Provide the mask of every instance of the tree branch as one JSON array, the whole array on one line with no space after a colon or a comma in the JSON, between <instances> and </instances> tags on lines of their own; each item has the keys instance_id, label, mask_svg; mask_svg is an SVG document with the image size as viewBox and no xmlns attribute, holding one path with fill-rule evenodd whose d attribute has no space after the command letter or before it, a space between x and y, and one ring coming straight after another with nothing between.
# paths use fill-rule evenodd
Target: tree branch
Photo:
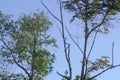
<instances>
[{"instance_id":1,"label":"tree branch","mask_svg":"<svg viewBox=\"0 0 120 80\"><path fill-rule=\"evenodd\" d=\"M61 74L58 72L56 73L67 80L70 80L70 78Z\"/></svg>"},{"instance_id":2,"label":"tree branch","mask_svg":"<svg viewBox=\"0 0 120 80\"><path fill-rule=\"evenodd\" d=\"M59 0L60 6L60 14L61 20L56 17L48 8L42 1L42 0L41 1L42 5L46 8L49 13L58 21L61 23L62 27L62 31L60 31L63 39L64 49L66 60L68 64L69 70L69 74L70 78L69 76L70 79L69 80L73 79L72 78L72 69L70 59L70 44L67 43L66 40L64 29L63 17L62 8L62 4L61 0ZM59 73L59 75L60 75L60 74Z\"/></svg>"},{"instance_id":3,"label":"tree branch","mask_svg":"<svg viewBox=\"0 0 120 80\"><path fill-rule=\"evenodd\" d=\"M68 46L68 60L69 72L70 80L72 80L72 69L71 65L70 52L70 43Z\"/></svg>"},{"instance_id":4,"label":"tree branch","mask_svg":"<svg viewBox=\"0 0 120 80\"><path fill-rule=\"evenodd\" d=\"M87 14L88 16L87 10L88 4L88 0L85 0L85 19L84 20L85 26L84 31L85 29L84 34L85 34L84 43L84 52L82 61L81 72L81 79L79 80L86 80L86 76L85 74L84 76L85 72L87 66L86 64L87 60L86 58L87 52L87 44L89 35L88 32L89 34L88 27L88 21Z\"/></svg>"},{"instance_id":5,"label":"tree branch","mask_svg":"<svg viewBox=\"0 0 120 80\"><path fill-rule=\"evenodd\" d=\"M42 1L42 0L41 1L41 3L47 10L55 19L61 23L63 22L53 14L48 8Z\"/></svg>"},{"instance_id":6,"label":"tree branch","mask_svg":"<svg viewBox=\"0 0 120 80\"><path fill-rule=\"evenodd\" d=\"M92 44L92 45L88 54L87 59L87 61L89 57L94 46L95 42L98 32L97 30L94 36L94 38ZM100 28L99 26L98 31Z\"/></svg>"},{"instance_id":7,"label":"tree branch","mask_svg":"<svg viewBox=\"0 0 120 80\"><path fill-rule=\"evenodd\" d=\"M112 44L112 67L114 64L114 41Z\"/></svg>"},{"instance_id":8,"label":"tree branch","mask_svg":"<svg viewBox=\"0 0 120 80\"><path fill-rule=\"evenodd\" d=\"M62 4L61 0L59 0L60 12L61 19L60 22L61 20L62 30L62 35L64 46L65 52L66 60L68 64L69 70L69 80L72 80L72 70L70 58L70 45L68 45L68 52L67 50L67 46L65 34L64 29L63 16L62 8Z\"/></svg>"},{"instance_id":9,"label":"tree branch","mask_svg":"<svg viewBox=\"0 0 120 80\"><path fill-rule=\"evenodd\" d=\"M71 39L78 48L83 55L84 52L83 51L77 42L75 41L67 28L66 26L65 28L66 30Z\"/></svg>"},{"instance_id":10,"label":"tree branch","mask_svg":"<svg viewBox=\"0 0 120 80\"><path fill-rule=\"evenodd\" d=\"M100 24L99 24L95 27L90 30L89 35L96 29L103 24L110 10L109 8L108 10L104 16Z\"/></svg>"},{"instance_id":11,"label":"tree branch","mask_svg":"<svg viewBox=\"0 0 120 80\"><path fill-rule=\"evenodd\" d=\"M14 61L18 67L19 66L24 72L25 70L25 72L29 77L30 79L31 76L26 69L22 66L16 61L14 56L12 56Z\"/></svg>"},{"instance_id":12,"label":"tree branch","mask_svg":"<svg viewBox=\"0 0 120 80\"><path fill-rule=\"evenodd\" d=\"M18 63L15 59L15 57L11 54L14 62L15 62L17 66L19 66L24 72L25 70L25 72L30 78L30 75L25 68ZM2 42L7 48L11 53L16 53L14 50L10 49L10 48L4 40L0 39Z\"/></svg>"},{"instance_id":13,"label":"tree branch","mask_svg":"<svg viewBox=\"0 0 120 80\"><path fill-rule=\"evenodd\" d=\"M96 32L94 37L93 40L90 50L88 53L86 60L86 64L85 75L85 76L89 73L87 72L88 70L88 63L91 52L95 43L95 42L97 35L98 32ZM100 28L100 27L99 26L99 28ZM99 29L98 28L98 30L99 30Z\"/></svg>"},{"instance_id":14,"label":"tree branch","mask_svg":"<svg viewBox=\"0 0 120 80\"><path fill-rule=\"evenodd\" d=\"M102 71L94 76L88 79L91 80L95 78L109 70L120 66L120 64L118 65L112 66Z\"/></svg>"}]
</instances>

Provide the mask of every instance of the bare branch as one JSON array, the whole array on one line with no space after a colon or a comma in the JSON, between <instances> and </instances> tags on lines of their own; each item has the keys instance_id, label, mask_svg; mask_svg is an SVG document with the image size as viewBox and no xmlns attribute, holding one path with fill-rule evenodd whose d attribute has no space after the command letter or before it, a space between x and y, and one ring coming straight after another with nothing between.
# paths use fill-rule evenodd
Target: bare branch
<instances>
[{"instance_id":1,"label":"bare branch","mask_svg":"<svg viewBox=\"0 0 120 80\"><path fill-rule=\"evenodd\" d=\"M71 39L78 48L83 55L84 52L83 51L77 42L75 41L67 28L66 26L65 28L66 30Z\"/></svg>"},{"instance_id":2,"label":"bare branch","mask_svg":"<svg viewBox=\"0 0 120 80\"><path fill-rule=\"evenodd\" d=\"M62 4L61 0L59 0L59 5L60 3L59 7L60 5L60 13L61 21L60 19L61 23L60 21L62 28L62 35L64 47L64 49L66 60L68 64L69 70L69 79L66 80L72 80L72 70L70 56L70 44L67 43L66 40L64 29L63 15L62 8Z\"/></svg>"},{"instance_id":3,"label":"bare branch","mask_svg":"<svg viewBox=\"0 0 120 80\"><path fill-rule=\"evenodd\" d=\"M16 61L14 56L13 55L13 59L17 66L19 66L24 72L25 70L25 72L29 77L30 79L31 76L26 69L22 66Z\"/></svg>"},{"instance_id":4,"label":"bare branch","mask_svg":"<svg viewBox=\"0 0 120 80\"><path fill-rule=\"evenodd\" d=\"M70 80L72 79L72 69L71 65L70 52L70 43L68 46L68 59L69 71Z\"/></svg>"},{"instance_id":5,"label":"bare branch","mask_svg":"<svg viewBox=\"0 0 120 80\"><path fill-rule=\"evenodd\" d=\"M70 80L70 78L61 74L58 72L57 73L57 74L64 78L68 80Z\"/></svg>"},{"instance_id":6,"label":"bare branch","mask_svg":"<svg viewBox=\"0 0 120 80\"><path fill-rule=\"evenodd\" d=\"M87 45L89 34L88 28L88 24L86 23L88 23L87 14L87 6L88 8L87 4L88 6L88 2L89 1L85 0L85 5L86 3L85 8L85 19L84 20L85 26L84 31L85 29L84 34L85 34L84 43L84 49L83 53L84 51L83 56L81 70L81 79L79 80L85 80L86 78L86 76L84 76L86 67L86 62L87 62L86 58L87 50Z\"/></svg>"},{"instance_id":7,"label":"bare branch","mask_svg":"<svg viewBox=\"0 0 120 80\"><path fill-rule=\"evenodd\" d=\"M114 64L114 41L112 44L112 67Z\"/></svg>"},{"instance_id":8,"label":"bare branch","mask_svg":"<svg viewBox=\"0 0 120 80\"><path fill-rule=\"evenodd\" d=\"M61 23L62 27L62 33L59 28L58 28L60 32L62 35L64 46L65 51L64 49L65 53L65 56L69 67L70 77L71 79L72 77L72 69L70 59L70 45L68 45L68 52L67 50L67 46L66 39L64 31L64 25L63 21L63 17L62 13L63 15L62 10L62 5L60 0L59 0L60 6L60 12L61 20L56 17L48 8L42 1L42 0L41 1L41 2L43 5L53 17Z\"/></svg>"},{"instance_id":9,"label":"bare branch","mask_svg":"<svg viewBox=\"0 0 120 80\"><path fill-rule=\"evenodd\" d=\"M88 70L88 63L91 52L93 49L97 35L98 32L96 32L94 36L92 44L89 52L88 53L86 60L86 64L85 75L85 76L89 73L87 72ZM100 28L100 27L99 26L99 28ZM98 28L98 30L99 30L99 29Z\"/></svg>"},{"instance_id":10,"label":"bare branch","mask_svg":"<svg viewBox=\"0 0 120 80\"><path fill-rule=\"evenodd\" d=\"M10 48L4 40L0 39L1 42L2 40L2 42L7 48L10 52L16 53L14 50L10 49Z\"/></svg>"},{"instance_id":11,"label":"bare branch","mask_svg":"<svg viewBox=\"0 0 120 80\"><path fill-rule=\"evenodd\" d=\"M42 1L42 0L41 1L41 3L47 10L55 19L61 23L62 21L53 14L48 8Z\"/></svg>"},{"instance_id":12,"label":"bare branch","mask_svg":"<svg viewBox=\"0 0 120 80\"><path fill-rule=\"evenodd\" d=\"M88 53L87 60L88 60L92 50L93 50L93 49L95 42L98 32L98 31L96 31L92 44L89 52ZM99 26L98 30L101 28Z\"/></svg>"}]
</instances>

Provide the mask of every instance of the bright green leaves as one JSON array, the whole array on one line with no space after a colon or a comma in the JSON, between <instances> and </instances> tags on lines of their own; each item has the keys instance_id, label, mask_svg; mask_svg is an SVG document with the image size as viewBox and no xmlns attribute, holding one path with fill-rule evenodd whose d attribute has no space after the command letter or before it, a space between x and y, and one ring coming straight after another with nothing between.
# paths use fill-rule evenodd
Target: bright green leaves
<instances>
[{"instance_id":1,"label":"bright green leaves","mask_svg":"<svg viewBox=\"0 0 120 80\"><path fill-rule=\"evenodd\" d=\"M12 63L9 62L8 65L13 64L17 65L20 68L27 74L27 76L25 75L26 79L27 78L33 77L31 78L37 80L42 80L48 73L52 71L52 63L54 63L55 57L55 56L48 51L46 47L52 45L51 47L57 47L56 42L56 40L47 33L52 24L49 20L47 16L46 16L44 12L36 12L28 15L24 14L21 16L20 16L18 20L14 21L11 19L5 17L0 21L2 22L4 19L4 23L5 23L4 26L0 26L2 28L0 29L1 35L0 40L2 43L1 51L0 56L4 58L6 60L6 64L7 63L9 59ZM3 17L3 15L1 12L1 17ZM6 34L7 35L2 35L2 34ZM1 25L4 25L2 24L1 22Z\"/></svg>"},{"instance_id":2,"label":"bright green leaves","mask_svg":"<svg viewBox=\"0 0 120 80\"><path fill-rule=\"evenodd\" d=\"M44 49L45 50L37 50L39 51L34 54L35 62L33 62L34 64L35 72L40 73L37 75L36 73L36 76L39 76L43 75L43 77L47 75L49 72L50 71L52 71L52 63L54 62L55 56L49 54L51 53L49 52L48 51ZM40 75L40 74L41 74L42 75Z\"/></svg>"},{"instance_id":3,"label":"bright green leaves","mask_svg":"<svg viewBox=\"0 0 120 80\"><path fill-rule=\"evenodd\" d=\"M33 73L37 73L34 75L32 75L36 78L42 78L46 76L49 72L50 71L51 71L52 64L54 60L54 57L50 57L52 56L50 52L46 50L44 45L48 46L49 45L54 44L54 45L56 44L55 39L50 37L50 35L47 35L47 32L51 25L51 22L49 21L47 16L45 16L44 12L39 13L38 11L38 13L34 13L30 15L25 15L20 18L19 17L19 21L17 21L17 25L19 26L19 31L16 37L15 38L16 42L16 46L15 48L19 55L18 55L23 62L26 61L30 62L25 64L30 65L32 70L33 68Z\"/></svg>"},{"instance_id":4,"label":"bright green leaves","mask_svg":"<svg viewBox=\"0 0 120 80\"><path fill-rule=\"evenodd\" d=\"M34 35L39 34L43 32L43 33L47 31L52 24L48 19L47 15L46 17L44 13L45 12L40 12L42 13L38 12L36 13L31 13L31 15L24 15L20 17L22 18L19 18L18 23L22 25L19 26L23 26L21 28L21 30L29 33L30 31L30 35Z\"/></svg>"}]
</instances>

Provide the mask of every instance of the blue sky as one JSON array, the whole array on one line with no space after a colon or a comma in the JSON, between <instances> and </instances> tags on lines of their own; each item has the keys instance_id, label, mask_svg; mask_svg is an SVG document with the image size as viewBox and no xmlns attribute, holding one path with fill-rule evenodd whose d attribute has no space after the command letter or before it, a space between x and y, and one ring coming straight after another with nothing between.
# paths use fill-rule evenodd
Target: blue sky
<instances>
[{"instance_id":1,"label":"blue sky","mask_svg":"<svg viewBox=\"0 0 120 80\"><path fill-rule=\"evenodd\" d=\"M67 69L65 59L63 52L63 48L62 45L63 45L61 36L59 32L58 31L57 26L60 25L54 18L49 15L45 8L44 8L40 2L40 0L7 0L0 0L0 9L3 13L7 14L11 14L13 15L15 19L22 13L28 13L36 11L37 9L41 10L45 10L46 12L50 17L50 19L54 24L54 25L50 31L50 34L56 38L57 40L58 45L60 45L59 48L54 50L55 49L50 48L50 51L52 51L56 53L56 61L54 65L54 71L45 78L45 80L61 80L61 79L56 73L56 71L59 71L61 73ZM97 58L99 57L100 59L100 55L112 56L111 55L111 48L113 40L115 43L115 48L114 52L115 58L115 64L120 63L120 37L119 35L120 31L120 27L118 22L116 23L114 22L113 24L114 26L115 27L110 29L110 33L106 35L101 35L103 34L98 35L95 47L93 51L93 56L92 54L91 59ZM72 51L71 58L72 56L73 73L75 75L80 73L80 63L81 55L78 53L76 52L78 51L75 46L76 45L72 44L72 48L71 53ZM116 68L116 69L111 70L98 77L98 80L115 80L120 79L120 75L119 77L120 72L120 68ZM58 2L57 4L56 0L43 0L45 3L54 14L59 18L59 12L58 7L59 9ZM70 26L72 31L73 31L72 35L76 34L75 31L80 30L80 31L83 29L78 29L80 24L76 22L73 24L69 24L69 20L68 20L70 16L71 15L67 14L63 16L65 17L65 24L66 26ZM72 43L71 40L70 41L68 37L69 42ZM66 13L68 12L64 12L64 15ZM81 35L83 34L81 33L80 33Z\"/></svg>"}]
</instances>

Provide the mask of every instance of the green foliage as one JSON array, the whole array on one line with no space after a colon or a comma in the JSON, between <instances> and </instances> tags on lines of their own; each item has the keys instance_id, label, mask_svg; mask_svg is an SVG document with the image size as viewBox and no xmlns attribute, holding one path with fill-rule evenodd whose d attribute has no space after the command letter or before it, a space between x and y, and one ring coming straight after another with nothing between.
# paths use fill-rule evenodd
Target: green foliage
<instances>
[{"instance_id":1,"label":"green foliage","mask_svg":"<svg viewBox=\"0 0 120 80\"><path fill-rule=\"evenodd\" d=\"M7 19L6 16L4 14L0 13L1 17L0 20L1 24L0 33L0 39L2 43L1 47L1 51L0 56L1 57L6 61L4 62L12 65L16 65L20 68L26 73L28 78L32 77L32 79L39 80L43 80L43 79L48 73L52 71L52 63L54 63L55 57L55 55L50 53L47 49L47 46L50 46L57 47L56 42L56 40L49 35L48 36L47 32L52 24L49 20L47 16L46 16L44 12L38 12L32 13L29 15L23 14L18 20L14 21L8 17ZM4 19L4 24L3 24L2 20L3 21Z\"/></svg>"},{"instance_id":2,"label":"green foliage","mask_svg":"<svg viewBox=\"0 0 120 80\"><path fill-rule=\"evenodd\" d=\"M96 71L107 68L112 66L109 61L109 57L106 57L104 56L99 59L95 59L97 60L95 62L89 61L88 62L88 69L87 73L95 72Z\"/></svg>"},{"instance_id":3,"label":"green foliage","mask_svg":"<svg viewBox=\"0 0 120 80\"><path fill-rule=\"evenodd\" d=\"M92 79L90 79L91 77L91 72L93 74L98 71L104 70L112 66L112 64L110 64L109 57L105 56L103 56L99 59L96 59L94 62L90 60L88 62L87 67L88 67L86 72L86 76L84 73L84 75L86 78L86 80L90 80ZM81 78L81 76L80 75L76 75L76 78L73 80L80 80ZM98 79L95 78L93 79L92 80L96 80Z\"/></svg>"},{"instance_id":4,"label":"green foliage","mask_svg":"<svg viewBox=\"0 0 120 80\"><path fill-rule=\"evenodd\" d=\"M72 19L69 21L72 22L76 19L83 20L81 21L86 22L86 20L88 24L90 24L88 28L89 30L90 28L90 30L99 25L100 25L101 22L101 25L105 25L105 26L101 28L98 31L98 28L96 28L96 31L103 33L108 33L109 31L108 27L110 26L106 26L107 23L108 25L108 21L113 20L113 17L111 20L111 16L112 18L115 14L116 16L120 11L120 1L118 0L66 0L68 1L63 1L63 5L65 9L66 10L72 13L73 13Z\"/></svg>"},{"instance_id":5,"label":"green foliage","mask_svg":"<svg viewBox=\"0 0 120 80\"><path fill-rule=\"evenodd\" d=\"M3 80L27 80L23 74L11 74L6 72L4 73L0 73L0 79Z\"/></svg>"},{"instance_id":6,"label":"green foliage","mask_svg":"<svg viewBox=\"0 0 120 80\"><path fill-rule=\"evenodd\" d=\"M75 13L74 14L73 18L78 18L85 19L86 16L88 20L89 18L91 21L94 17L95 16L99 14L103 14L108 11L109 8L110 10L110 15L118 14L116 13L120 11L119 7L120 9L120 1L118 0L104 0L106 1L106 5L103 0L66 0L68 1L63 1L64 8L70 11L71 12Z\"/></svg>"}]
</instances>

